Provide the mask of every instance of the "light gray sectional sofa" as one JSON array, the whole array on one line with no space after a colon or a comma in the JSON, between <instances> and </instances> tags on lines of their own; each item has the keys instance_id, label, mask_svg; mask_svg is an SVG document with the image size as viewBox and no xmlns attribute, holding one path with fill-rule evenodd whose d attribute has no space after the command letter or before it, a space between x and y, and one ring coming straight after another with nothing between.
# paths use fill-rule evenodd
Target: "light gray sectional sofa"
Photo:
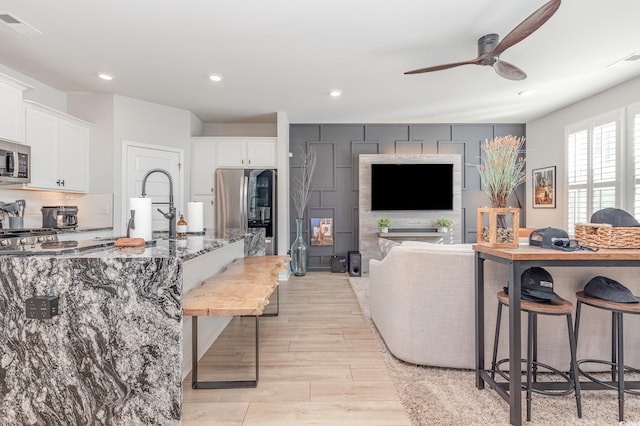
<instances>
[{"instance_id":1,"label":"light gray sectional sofa","mask_svg":"<svg viewBox=\"0 0 640 426\"><path fill-rule=\"evenodd\" d=\"M370 260L370 311L372 319L390 351L398 358L412 364L469 369L475 368L475 303L475 255L471 244L440 245L421 242L406 241L391 248L382 260ZM636 294L640 294L640 274L636 268L546 268L553 276L556 293L575 304L575 292L583 289L588 280L597 275L605 275L620 281ZM578 358L608 358L610 353L611 314L585 307L583 310L578 348ZM539 361L562 368L569 363L568 337L564 318L539 317ZM496 293L506 285L507 267L488 260L485 264L485 357L490 363L497 306ZM640 367L640 362L640 330L640 316L625 316L625 364ZM508 322L503 316L499 359L507 355ZM522 317L523 354L526 354L526 317Z\"/></svg>"}]
</instances>

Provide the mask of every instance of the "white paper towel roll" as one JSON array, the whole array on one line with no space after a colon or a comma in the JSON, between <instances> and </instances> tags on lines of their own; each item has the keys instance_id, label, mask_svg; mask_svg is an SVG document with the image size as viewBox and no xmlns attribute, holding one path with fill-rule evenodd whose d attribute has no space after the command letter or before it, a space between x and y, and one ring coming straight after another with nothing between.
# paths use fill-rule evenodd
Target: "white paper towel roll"
<instances>
[{"instance_id":1,"label":"white paper towel roll","mask_svg":"<svg viewBox=\"0 0 640 426\"><path fill-rule=\"evenodd\" d=\"M135 210L135 228L130 230L130 238L142 238L146 241L152 240L152 209L151 198L129 198L129 210ZM130 213L128 219L130 217Z\"/></svg>"},{"instance_id":2,"label":"white paper towel roll","mask_svg":"<svg viewBox=\"0 0 640 426\"><path fill-rule=\"evenodd\" d=\"M187 232L194 233L203 232L203 202L188 202L187 209Z\"/></svg>"}]
</instances>

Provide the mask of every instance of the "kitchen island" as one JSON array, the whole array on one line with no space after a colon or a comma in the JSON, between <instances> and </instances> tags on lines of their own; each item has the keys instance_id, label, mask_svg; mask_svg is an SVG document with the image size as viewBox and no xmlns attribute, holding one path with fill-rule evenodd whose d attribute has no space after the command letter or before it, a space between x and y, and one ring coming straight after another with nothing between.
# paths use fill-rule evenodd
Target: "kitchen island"
<instances>
[{"instance_id":1,"label":"kitchen island","mask_svg":"<svg viewBox=\"0 0 640 426\"><path fill-rule=\"evenodd\" d=\"M184 336L189 336L190 324L183 325L181 307L183 294L206 278L217 273L233 260L244 256L244 235L238 234L220 240L209 236L190 236L185 240L158 240L146 247L134 248L101 247L91 250L56 255L0 256L0 418L8 424L77 425L95 424L114 425L150 424L179 425L181 416L181 383L186 373L191 355L190 341L183 342ZM27 319L26 301L35 296L57 296L59 314L49 319ZM198 352L204 352L228 322L221 317L210 323Z\"/></svg>"}]
</instances>

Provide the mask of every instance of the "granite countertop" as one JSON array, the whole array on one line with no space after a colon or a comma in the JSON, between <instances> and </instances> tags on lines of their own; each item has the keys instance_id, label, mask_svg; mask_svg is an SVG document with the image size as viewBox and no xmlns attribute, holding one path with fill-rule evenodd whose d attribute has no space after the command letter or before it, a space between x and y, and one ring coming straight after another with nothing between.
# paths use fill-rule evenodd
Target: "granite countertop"
<instances>
[{"instance_id":1,"label":"granite countertop","mask_svg":"<svg viewBox=\"0 0 640 426\"><path fill-rule=\"evenodd\" d=\"M65 258L177 258L183 261L189 260L246 238L248 235L239 231L229 231L225 238L216 238L211 231L201 235L188 235L184 238L173 240L169 240L166 233L160 233L154 234L154 240L148 241L144 247L114 247L115 238L92 239L73 241L64 241L38 244L18 252L0 250L0 257L11 256L29 256Z\"/></svg>"},{"instance_id":2,"label":"granite countertop","mask_svg":"<svg viewBox=\"0 0 640 426\"><path fill-rule=\"evenodd\" d=\"M69 233L90 232L108 230L113 230L113 228L111 227L78 227L76 228L67 228L57 229L55 230L59 233Z\"/></svg>"},{"instance_id":3,"label":"granite countertop","mask_svg":"<svg viewBox=\"0 0 640 426\"><path fill-rule=\"evenodd\" d=\"M203 235L188 235L183 239L171 240L162 237L148 242L145 247L113 247L113 239L107 247L100 247L76 253L63 254L62 256L72 257L93 258L118 258L151 257L155 258L164 257L175 257L185 261L215 250L245 238L245 234L238 232L230 232L226 238L215 238L210 232Z\"/></svg>"}]
</instances>

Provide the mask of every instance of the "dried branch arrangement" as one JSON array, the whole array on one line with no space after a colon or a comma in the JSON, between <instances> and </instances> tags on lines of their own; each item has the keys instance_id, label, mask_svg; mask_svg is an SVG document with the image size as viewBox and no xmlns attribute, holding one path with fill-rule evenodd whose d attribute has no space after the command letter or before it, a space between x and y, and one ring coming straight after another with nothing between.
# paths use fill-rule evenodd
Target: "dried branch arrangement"
<instances>
[{"instance_id":1,"label":"dried branch arrangement","mask_svg":"<svg viewBox=\"0 0 640 426\"><path fill-rule=\"evenodd\" d=\"M309 200L311 192L311 182L315 170L317 158L314 149L310 147L307 151L301 148L301 176L295 176L293 179L293 183L291 193L292 198L297 214L296 218L303 218L306 206Z\"/></svg>"}]
</instances>

